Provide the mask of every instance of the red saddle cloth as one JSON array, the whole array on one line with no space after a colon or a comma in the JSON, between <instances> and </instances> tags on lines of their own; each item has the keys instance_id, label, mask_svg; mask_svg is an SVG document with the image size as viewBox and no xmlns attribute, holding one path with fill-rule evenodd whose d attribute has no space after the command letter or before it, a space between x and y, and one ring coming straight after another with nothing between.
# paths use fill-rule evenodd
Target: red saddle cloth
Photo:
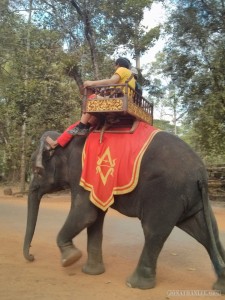
<instances>
[{"instance_id":1,"label":"red saddle cloth","mask_svg":"<svg viewBox=\"0 0 225 300\"><path fill-rule=\"evenodd\" d=\"M90 198L91 202L104 211L114 202L114 195L129 193L135 188L138 182L141 160L146 149L156 134L160 130L143 122L139 122L138 126L134 133L109 133L105 132L103 136L102 143L100 143L100 133L90 133L87 139L83 150L82 159L82 171L80 185L90 192Z\"/></svg>"}]
</instances>

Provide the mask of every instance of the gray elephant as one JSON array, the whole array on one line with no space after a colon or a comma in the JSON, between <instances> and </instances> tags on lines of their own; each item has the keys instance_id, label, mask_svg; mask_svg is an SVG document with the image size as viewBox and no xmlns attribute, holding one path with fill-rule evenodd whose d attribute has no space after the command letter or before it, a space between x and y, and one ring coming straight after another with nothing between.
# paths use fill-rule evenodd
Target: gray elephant
<instances>
[{"instance_id":1,"label":"gray elephant","mask_svg":"<svg viewBox=\"0 0 225 300\"><path fill-rule=\"evenodd\" d=\"M225 253L220 241L217 224L208 200L207 183L207 173L203 163L188 145L174 135L162 131L157 133L151 143L147 148L143 156L140 168L140 178L135 189L129 193L115 196L115 200L111 207L126 216L140 218L145 238L144 246L136 268L126 282L129 287L144 289L149 289L154 287L156 283L156 266L159 253L175 225L189 234L205 247L209 255L217 275L217 280L212 287L225 293ZM83 229L87 228L87 250L88 256L87 261L83 268L83 272L94 275L105 272L102 253L103 225L106 212L95 206L89 199L90 192L79 185L82 168L81 157L86 138L78 135L64 148L58 147L54 150L54 154L45 149L45 136L50 135L53 139L59 135L55 132L47 132L42 136L39 148L32 156L33 168L33 178L29 186L27 223L24 244L24 257L29 261L33 261L34 257L29 251L33 237L37 220L40 201L44 194L70 187L71 191L71 207L67 218L57 237L57 244L61 252L62 266L66 267L77 261L81 256L81 251L73 245L73 240Z\"/></svg>"}]
</instances>

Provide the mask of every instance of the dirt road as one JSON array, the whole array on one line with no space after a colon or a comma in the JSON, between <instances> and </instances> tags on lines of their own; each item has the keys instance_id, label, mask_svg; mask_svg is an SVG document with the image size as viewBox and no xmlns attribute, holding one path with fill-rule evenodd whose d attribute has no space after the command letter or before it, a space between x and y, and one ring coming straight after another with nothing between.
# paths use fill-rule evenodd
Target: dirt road
<instances>
[{"instance_id":1,"label":"dirt road","mask_svg":"<svg viewBox=\"0 0 225 300\"><path fill-rule=\"evenodd\" d=\"M128 299L132 300L187 299L225 299L225 296L209 296L212 285L216 278L208 256L205 249L189 236L178 229L174 230L165 244L159 258L157 272L157 286L151 290L140 290L128 288L125 284L126 277L130 276L136 265L143 246L143 235L140 223L137 219L128 218L110 210L106 217L104 231L104 240L103 249L106 271L103 275L92 276L82 273L81 269L86 259L86 232L82 232L75 240L76 245L82 250L83 256L76 264L68 268L61 268L60 263L60 255L55 241L56 236L66 217L69 207L70 200L69 195L52 195L44 198L41 205L37 227L31 249L31 253L35 255L35 261L31 263L25 261L22 254L22 250L26 219L26 197L18 198L11 196L4 196L1 189L0 197L0 300L67 300L71 299L78 300L121 300ZM219 226L223 244L225 245L225 204L218 204L213 206ZM208 296L173 296L170 290L189 290L201 293L205 292Z\"/></svg>"}]
</instances>

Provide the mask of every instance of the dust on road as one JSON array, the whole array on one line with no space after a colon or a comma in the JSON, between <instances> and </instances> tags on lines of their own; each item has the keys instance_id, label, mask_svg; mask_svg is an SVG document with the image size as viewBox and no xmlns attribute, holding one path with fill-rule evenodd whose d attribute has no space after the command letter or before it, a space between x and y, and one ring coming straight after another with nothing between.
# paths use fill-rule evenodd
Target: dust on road
<instances>
[{"instance_id":1,"label":"dust on road","mask_svg":"<svg viewBox=\"0 0 225 300\"><path fill-rule=\"evenodd\" d=\"M82 273L81 269L87 257L86 250L86 230L75 239L75 243L83 253L82 259L69 268L62 268L60 264L60 255L55 240L69 210L70 194L52 195L44 198L41 204L37 226L32 245L31 252L35 257L35 261L31 263L26 261L23 257L22 251L26 222L26 197L18 198L11 196L4 196L0 189L0 239L1 243L0 250L0 300L68 300L72 299L81 300L121 300L128 299L132 300L183 299L187 300L192 299L225 299L225 296L186 296L174 297L171 291L184 290L204 292L209 293L216 277L205 249L193 239L179 229L174 230L165 244L158 261L157 274L157 284L155 288L150 290L140 290L128 288L125 284L125 280L134 270L139 258L143 244L143 235L140 223L137 219L128 218L110 209L105 219L103 250L104 259L106 270L104 274L93 276ZM221 240L225 246L225 204L212 205L219 225Z\"/></svg>"}]
</instances>

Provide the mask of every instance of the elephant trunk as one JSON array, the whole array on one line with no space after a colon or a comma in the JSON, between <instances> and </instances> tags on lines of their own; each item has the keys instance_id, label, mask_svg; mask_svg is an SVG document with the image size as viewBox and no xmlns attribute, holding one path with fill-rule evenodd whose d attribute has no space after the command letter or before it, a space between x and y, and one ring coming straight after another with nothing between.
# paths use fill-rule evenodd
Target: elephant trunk
<instances>
[{"instance_id":1,"label":"elephant trunk","mask_svg":"<svg viewBox=\"0 0 225 300\"><path fill-rule=\"evenodd\" d=\"M24 240L23 253L24 256L26 260L30 261L34 261L34 256L31 254L29 252L37 221L41 197L38 192L38 189L34 190L36 191L30 189L28 197L28 203L27 220L26 231Z\"/></svg>"}]
</instances>

